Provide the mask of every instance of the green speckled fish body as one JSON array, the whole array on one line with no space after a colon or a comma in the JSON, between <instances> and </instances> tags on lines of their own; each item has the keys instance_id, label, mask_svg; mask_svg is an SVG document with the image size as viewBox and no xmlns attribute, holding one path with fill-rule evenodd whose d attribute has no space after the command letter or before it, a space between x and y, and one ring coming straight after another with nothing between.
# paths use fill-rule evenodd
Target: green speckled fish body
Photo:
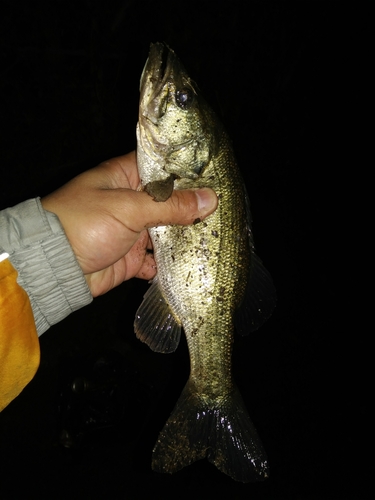
<instances>
[{"instance_id":1,"label":"green speckled fish body","mask_svg":"<svg viewBox=\"0 0 375 500\"><path fill-rule=\"evenodd\" d=\"M153 454L153 470L172 473L205 456L221 470L237 481L263 480L268 474L267 459L261 443L246 411L231 374L231 358L235 317L240 334L257 329L270 315L274 307L275 295L271 279L254 252L247 196L229 140L222 126L204 100L172 50L162 44L153 44L142 76L139 120L137 128L137 159L142 185L156 201L165 201L174 189L212 187L220 199L217 210L203 221L191 226L164 226L150 229L158 272L136 315L135 330L138 337L157 352L173 352L178 345L182 326L186 336L190 355L190 377L170 418L161 432Z\"/></svg>"}]
</instances>

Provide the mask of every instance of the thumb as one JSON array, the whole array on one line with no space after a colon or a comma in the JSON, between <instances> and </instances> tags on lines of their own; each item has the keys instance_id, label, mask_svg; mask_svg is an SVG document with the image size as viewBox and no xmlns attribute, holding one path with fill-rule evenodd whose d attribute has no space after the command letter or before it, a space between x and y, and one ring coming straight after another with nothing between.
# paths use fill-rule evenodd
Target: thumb
<instances>
[{"instance_id":1,"label":"thumb","mask_svg":"<svg viewBox=\"0 0 375 500\"><path fill-rule=\"evenodd\" d=\"M208 188L203 188L192 190L174 190L169 199L164 202L157 202L149 195L145 192L136 193L140 195L139 200L138 212L136 220L144 228L175 224L182 225L188 225L193 223L194 221L201 220L211 214L217 207L218 199L214 191Z\"/></svg>"}]
</instances>

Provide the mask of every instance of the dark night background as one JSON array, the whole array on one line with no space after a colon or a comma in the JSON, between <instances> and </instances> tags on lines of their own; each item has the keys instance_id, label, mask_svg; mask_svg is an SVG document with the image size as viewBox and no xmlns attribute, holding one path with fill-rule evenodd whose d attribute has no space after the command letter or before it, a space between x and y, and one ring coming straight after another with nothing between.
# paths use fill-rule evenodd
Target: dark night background
<instances>
[{"instance_id":1,"label":"dark night background","mask_svg":"<svg viewBox=\"0 0 375 500\"><path fill-rule=\"evenodd\" d=\"M171 476L154 473L150 468L152 447L188 376L188 354L184 343L173 356L155 354L135 339L132 327L134 315L148 284L134 278L52 328L41 337L41 365L37 375L19 397L0 414L0 499L38 498L47 499L155 498L166 499L176 497L254 499L287 499L374 498L364 486L372 471L364 453L369 402L358 397L354 368L357 364L353 337L346 341L347 315L341 300L345 283L343 277L349 235L341 232L341 178L348 148L343 132L349 106L356 105L357 94L347 87L348 74L356 73L356 37L366 12L345 12L345 2L319 1L284 2L244 1L219 2L199 1L172 2L91 0L71 1L2 1L0 17L0 64L1 156L0 209L49 192L76 175L106 159L135 149L139 80L151 41L166 41L176 52L230 133L251 200L256 247L275 282L279 302L272 318L253 336L235 341L234 375L269 456L271 476L265 483L243 485L233 481L203 460ZM73 394L69 387L85 379L94 387L85 393Z\"/></svg>"}]
</instances>

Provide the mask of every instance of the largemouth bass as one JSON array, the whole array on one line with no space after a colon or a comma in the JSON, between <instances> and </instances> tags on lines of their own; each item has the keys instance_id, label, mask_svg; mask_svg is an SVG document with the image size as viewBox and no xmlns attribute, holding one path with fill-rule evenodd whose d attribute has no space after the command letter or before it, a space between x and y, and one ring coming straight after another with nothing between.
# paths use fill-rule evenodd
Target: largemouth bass
<instances>
[{"instance_id":1,"label":"largemouth bass","mask_svg":"<svg viewBox=\"0 0 375 500\"><path fill-rule=\"evenodd\" d=\"M162 43L151 44L149 56L141 77L139 116L137 128L137 158L142 186L156 201L166 201L174 189L209 187L215 190L219 199L218 209L207 218L191 226L166 226L149 229L153 244L157 273L136 314L135 327L136 336L156 352L171 353L178 347L182 326L186 336L190 357L190 377L169 419L162 430L153 451L152 467L155 471L172 473L205 456L220 470L238 481L246 482L265 479L268 474L268 463L263 447L232 378L231 359L235 323L240 334L246 334L258 328L271 314L275 304L275 293L271 278L254 251L248 200L227 134L172 50Z\"/></svg>"}]
</instances>

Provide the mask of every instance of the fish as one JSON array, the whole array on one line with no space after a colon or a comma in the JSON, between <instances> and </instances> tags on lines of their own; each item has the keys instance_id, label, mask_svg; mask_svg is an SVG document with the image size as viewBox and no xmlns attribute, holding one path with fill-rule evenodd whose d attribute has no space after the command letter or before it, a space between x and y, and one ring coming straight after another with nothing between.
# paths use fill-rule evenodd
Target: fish
<instances>
[{"instance_id":1,"label":"fish","mask_svg":"<svg viewBox=\"0 0 375 500\"><path fill-rule=\"evenodd\" d=\"M255 252L248 196L236 161L231 142L221 122L203 98L197 85L189 76L176 54L168 45L159 42L151 44L148 57L141 76L140 87L139 116L136 130L137 140L137 160L141 186L157 203L167 200L174 190L210 187L218 196L218 209L208 217L189 226L169 225L149 229L157 271L136 313L134 324L136 336L155 352L170 353L178 348L182 330L186 337L190 360L190 376L173 411L159 435L152 454L152 469L157 472L174 473L198 460L206 458L220 470L236 481L245 482L264 480L270 474L267 455L232 376L232 353L235 328L241 336L257 330L270 316L276 304L276 292L270 275Z\"/></svg>"}]
</instances>

